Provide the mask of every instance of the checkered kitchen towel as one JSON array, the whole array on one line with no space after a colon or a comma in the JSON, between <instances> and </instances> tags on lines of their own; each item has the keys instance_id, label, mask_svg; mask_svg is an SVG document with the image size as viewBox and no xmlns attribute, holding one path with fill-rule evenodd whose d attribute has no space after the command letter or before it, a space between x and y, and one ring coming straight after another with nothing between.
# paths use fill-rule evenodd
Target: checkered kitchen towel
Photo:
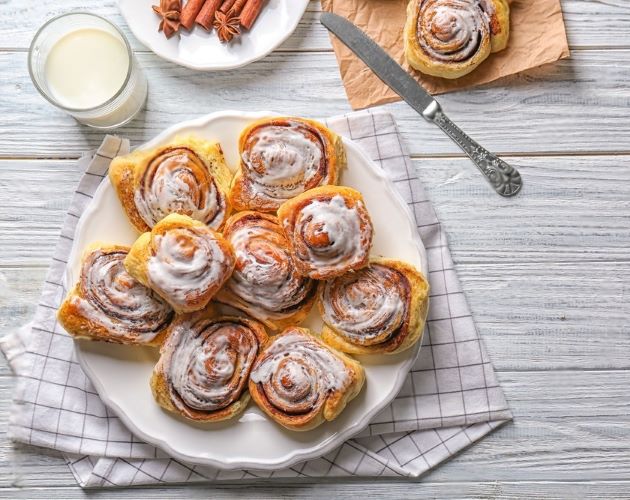
<instances>
[{"instance_id":1,"label":"checkered kitchen towel","mask_svg":"<svg viewBox=\"0 0 630 500\"><path fill-rule=\"evenodd\" d=\"M2 340L2 347L17 375L18 382L11 414L9 434L15 440L62 451L79 484L84 487L119 486L156 483L237 480L241 478L352 476L396 476L415 477L436 466L510 419L511 414L490 362L477 332L453 265L442 228L403 148L395 122L389 113L367 111L328 120L330 127L361 145L388 174L410 206L428 254L431 304L423 348L398 397L376 417L362 434L323 457L273 472L252 470L226 471L180 462L133 436L100 399L75 359L73 342L55 321L55 312L66 292L61 283L77 222L108 169L110 158L129 151L129 141L107 136L97 153L80 160L87 168L70 206L43 290L33 323Z\"/></svg>"}]
</instances>

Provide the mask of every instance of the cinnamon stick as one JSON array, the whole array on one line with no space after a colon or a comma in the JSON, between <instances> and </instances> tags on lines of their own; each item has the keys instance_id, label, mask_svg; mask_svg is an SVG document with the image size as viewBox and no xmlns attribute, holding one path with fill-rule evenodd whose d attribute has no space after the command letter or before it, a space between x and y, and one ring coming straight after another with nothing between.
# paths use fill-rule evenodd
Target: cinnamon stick
<instances>
[{"instance_id":1,"label":"cinnamon stick","mask_svg":"<svg viewBox=\"0 0 630 500\"><path fill-rule=\"evenodd\" d=\"M202 26L205 30L209 31L212 29L216 11L217 11L223 1L224 0L206 0L202 8L196 18L195 21L198 25Z\"/></svg>"},{"instance_id":2,"label":"cinnamon stick","mask_svg":"<svg viewBox=\"0 0 630 500\"><path fill-rule=\"evenodd\" d=\"M192 28L196 18L203 6L205 0L188 0L182 10L180 17L180 21L182 26L189 30Z\"/></svg>"},{"instance_id":3,"label":"cinnamon stick","mask_svg":"<svg viewBox=\"0 0 630 500\"><path fill-rule=\"evenodd\" d=\"M248 0L235 0L235 2L232 7L231 10L234 15L239 15L243 9L245 4Z\"/></svg>"},{"instance_id":4,"label":"cinnamon stick","mask_svg":"<svg viewBox=\"0 0 630 500\"><path fill-rule=\"evenodd\" d=\"M224 0L219 10L224 13L227 13L232 7L236 1L237 0Z\"/></svg>"},{"instance_id":5,"label":"cinnamon stick","mask_svg":"<svg viewBox=\"0 0 630 500\"><path fill-rule=\"evenodd\" d=\"M253 25L261 11L262 10L263 0L247 0L244 6L240 16L240 21L242 26L249 30Z\"/></svg>"}]
</instances>

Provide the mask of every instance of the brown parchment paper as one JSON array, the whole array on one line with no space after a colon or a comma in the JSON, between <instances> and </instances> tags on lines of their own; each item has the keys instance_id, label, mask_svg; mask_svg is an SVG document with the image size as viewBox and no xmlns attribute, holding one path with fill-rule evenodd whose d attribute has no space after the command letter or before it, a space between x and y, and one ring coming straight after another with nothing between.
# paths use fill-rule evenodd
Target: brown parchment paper
<instances>
[{"instance_id":1,"label":"brown parchment paper","mask_svg":"<svg viewBox=\"0 0 630 500\"><path fill-rule=\"evenodd\" d=\"M494 81L500 78L568 57L569 51L561 8L560 0L511 0L511 32L508 47L503 51L493 54L473 72L456 80L449 80L421 74L407 65L403 52L403 29L405 22L407 0L321 0L323 9L347 18L363 30L404 67L433 95L471 87ZM331 35L333 45L348 98L353 109L360 109L401 99L377 77L343 44Z\"/></svg>"}]
</instances>

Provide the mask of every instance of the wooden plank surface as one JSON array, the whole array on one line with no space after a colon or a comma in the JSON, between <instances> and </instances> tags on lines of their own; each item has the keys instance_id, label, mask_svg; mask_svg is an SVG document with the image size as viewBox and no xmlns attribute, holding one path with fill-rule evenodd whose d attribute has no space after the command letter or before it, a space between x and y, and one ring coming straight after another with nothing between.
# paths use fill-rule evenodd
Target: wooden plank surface
<instances>
[{"instance_id":1,"label":"wooden plank surface","mask_svg":"<svg viewBox=\"0 0 630 500\"><path fill-rule=\"evenodd\" d=\"M523 195L508 201L493 195L470 164L445 137L402 104L387 106L396 116L419 173L448 232L454 259L471 307L515 415L514 421L417 482L360 480L304 482L269 482L255 487L256 498L347 498L477 497L490 498L630 498L630 280L630 144L628 76L630 72L630 3L626 0L562 0L573 58L474 90L440 97L452 118L487 147L506 155L522 170L526 184ZM55 12L87 8L80 0L24 2L0 1L0 231L0 331L5 332L29 319L72 191L80 175L72 160L100 142L103 134L80 126L48 105L34 92L26 70L26 52L35 29ZM120 132L138 145L171 124L208 112L223 109L274 109L299 115L324 117L349 111L328 36L319 23L319 1L312 1L295 34L276 53L235 73L194 73L162 61L131 39L152 86L146 112ZM241 498L252 495L251 485L155 488L85 493L79 489L58 453L9 443L0 436L0 498ZM13 380L4 359L0 363L0 429L6 429ZM124 26L113 0L88 7Z\"/></svg>"}]
</instances>

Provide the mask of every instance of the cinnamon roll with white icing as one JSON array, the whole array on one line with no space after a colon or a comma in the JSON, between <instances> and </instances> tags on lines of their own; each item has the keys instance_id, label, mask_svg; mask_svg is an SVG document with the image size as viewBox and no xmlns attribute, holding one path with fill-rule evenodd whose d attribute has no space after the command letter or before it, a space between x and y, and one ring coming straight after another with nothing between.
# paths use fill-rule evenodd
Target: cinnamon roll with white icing
<instances>
[{"instance_id":1,"label":"cinnamon roll with white icing","mask_svg":"<svg viewBox=\"0 0 630 500\"><path fill-rule=\"evenodd\" d=\"M317 282L301 275L297 272L292 262L287 240L275 216L251 211L234 214L226 223L223 235L231 244L235 253L236 260L235 271L214 299L241 310L260 321L273 330L279 330L287 326L300 324L309 313L317 297Z\"/></svg>"},{"instance_id":2,"label":"cinnamon roll with white icing","mask_svg":"<svg viewBox=\"0 0 630 500\"><path fill-rule=\"evenodd\" d=\"M354 189L338 186L323 186L309 191L284 203L278 210L278 218L288 240L294 264L298 272L313 279L328 279L367 266L373 238L373 226L361 194Z\"/></svg>"},{"instance_id":3,"label":"cinnamon roll with white icing","mask_svg":"<svg viewBox=\"0 0 630 500\"><path fill-rule=\"evenodd\" d=\"M72 337L126 344L159 345L173 316L173 311L166 302L127 273L123 264L129 250L128 246L95 243L89 246L83 256L81 271L78 282L65 299L58 311L58 321Z\"/></svg>"},{"instance_id":4,"label":"cinnamon roll with white icing","mask_svg":"<svg viewBox=\"0 0 630 500\"><path fill-rule=\"evenodd\" d=\"M336 134L316 121L290 117L278 117L255 121L240 134L239 149L241 160L240 170L234 177L230 194L231 203L238 210L253 210L263 212L275 212L282 203L310 189L323 185L337 184L339 172L346 166L346 158L342 139Z\"/></svg>"},{"instance_id":5,"label":"cinnamon roll with white icing","mask_svg":"<svg viewBox=\"0 0 630 500\"><path fill-rule=\"evenodd\" d=\"M290 327L277 336L271 338L264 348L252 369L249 385L251 396L260 408L272 419L288 429L302 431L312 429L327 421L334 420L360 391L365 381L364 369L358 362L328 346L304 328Z\"/></svg>"},{"instance_id":6,"label":"cinnamon roll with white icing","mask_svg":"<svg viewBox=\"0 0 630 500\"><path fill-rule=\"evenodd\" d=\"M204 308L232 273L235 263L234 253L229 243L218 233L210 229L203 223L179 214L171 214L155 225L151 232L143 233L133 245L124 263L129 273L139 281L162 297L179 313L196 311Z\"/></svg>"},{"instance_id":7,"label":"cinnamon roll with white icing","mask_svg":"<svg viewBox=\"0 0 630 500\"><path fill-rule=\"evenodd\" d=\"M182 137L162 146L149 150L139 150L127 155L114 158L110 166L109 176L130 221L139 232L149 231L158 222L171 213L186 215L205 224L212 229L217 230L221 228L230 211L227 194L232 175L226 165L220 145L192 137Z\"/></svg>"},{"instance_id":8,"label":"cinnamon roll with white icing","mask_svg":"<svg viewBox=\"0 0 630 500\"><path fill-rule=\"evenodd\" d=\"M404 31L404 39L405 53L407 60L412 67L426 74L451 79L462 77L477 68L491 53L506 49L509 37L509 20L510 10L507 0L410 0L407 9L407 19Z\"/></svg>"},{"instance_id":9,"label":"cinnamon roll with white icing","mask_svg":"<svg viewBox=\"0 0 630 500\"><path fill-rule=\"evenodd\" d=\"M247 385L251 369L263 345L268 338L262 325L250 319L226 316L215 317L211 307L202 311L177 317L169 329L168 336L161 348L161 356L154 369L150 384L154 397L160 406L191 420L207 422L226 420L235 417L245 409L249 400Z\"/></svg>"},{"instance_id":10,"label":"cinnamon roll with white icing","mask_svg":"<svg viewBox=\"0 0 630 500\"><path fill-rule=\"evenodd\" d=\"M342 351L355 354L392 354L404 351L414 345L421 339L427 315L429 286L427 281L421 273L408 263L391 259L373 258L369 266L353 273L348 273L327 282L322 286L319 307L325 326L322 332L322 339L330 345Z\"/></svg>"}]
</instances>

